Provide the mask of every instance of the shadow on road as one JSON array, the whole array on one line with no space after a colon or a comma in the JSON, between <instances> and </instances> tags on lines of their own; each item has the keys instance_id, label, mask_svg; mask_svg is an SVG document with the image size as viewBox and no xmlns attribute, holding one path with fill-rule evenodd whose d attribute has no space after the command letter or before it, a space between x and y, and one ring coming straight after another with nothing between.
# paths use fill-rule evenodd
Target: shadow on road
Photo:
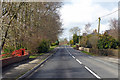
<instances>
[{"instance_id":1,"label":"shadow on road","mask_svg":"<svg viewBox=\"0 0 120 80\"><path fill-rule=\"evenodd\" d=\"M22 60L22 61L11 64L2 68L2 73L3 73L11 69L23 64L28 63L31 61L32 61L37 58L28 58L30 59Z\"/></svg>"}]
</instances>

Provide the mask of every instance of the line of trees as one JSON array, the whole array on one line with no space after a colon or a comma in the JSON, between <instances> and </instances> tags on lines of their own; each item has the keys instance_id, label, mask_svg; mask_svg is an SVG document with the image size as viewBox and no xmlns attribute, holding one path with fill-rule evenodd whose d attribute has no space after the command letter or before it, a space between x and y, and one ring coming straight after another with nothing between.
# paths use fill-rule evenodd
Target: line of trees
<instances>
[{"instance_id":1,"label":"line of trees","mask_svg":"<svg viewBox=\"0 0 120 80\"><path fill-rule=\"evenodd\" d=\"M60 18L60 16L59 11L62 5L62 3L60 2L52 2L54 3L46 2L3 2L2 5L2 15L0 19L2 20L2 24L0 26L1 26L0 30L2 38L2 42L1 47L2 50L11 52L12 51L21 48L25 48L30 51L33 52L38 52L39 44L40 46L41 42L45 43L49 44L50 46L50 43L55 42L58 38L58 34L62 32L61 26L62 24ZM46 43L45 42L43 41L46 41Z\"/></svg>"}]
</instances>

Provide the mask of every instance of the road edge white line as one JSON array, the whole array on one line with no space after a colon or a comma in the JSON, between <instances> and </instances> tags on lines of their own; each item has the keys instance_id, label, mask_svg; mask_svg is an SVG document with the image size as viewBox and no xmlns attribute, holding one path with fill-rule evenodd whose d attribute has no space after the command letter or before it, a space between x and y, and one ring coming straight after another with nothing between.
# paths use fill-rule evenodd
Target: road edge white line
<instances>
[{"instance_id":1,"label":"road edge white line","mask_svg":"<svg viewBox=\"0 0 120 80\"><path fill-rule=\"evenodd\" d=\"M101 79L99 76L86 66L85 67L86 69L96 77L96 78Z\"/></svg>"}]
</instances>

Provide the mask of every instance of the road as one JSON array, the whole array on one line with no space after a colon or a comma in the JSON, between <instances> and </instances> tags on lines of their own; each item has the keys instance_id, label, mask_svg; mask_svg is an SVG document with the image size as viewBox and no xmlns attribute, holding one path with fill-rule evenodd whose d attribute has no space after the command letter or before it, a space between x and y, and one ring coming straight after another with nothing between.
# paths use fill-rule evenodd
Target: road
<instances>
[{"instance_id":1,"label":"road","mask_svg":"<svg viewBox=\"0 0 120 80\"><path fill-rule=\"evenodd\" d=\"M59 47L58 51L46 62L42 65L35 71L30 75L26 78L82 78L80 79L84 78L93 79L93 78L97 79L110 78L118 78L118 64L107 62L103 60L99 59L96 57L91 56L74 49L68 46L63 46ZM114 79L112 80L116 80L118 79Z\"/></svg>"}]
</instances>

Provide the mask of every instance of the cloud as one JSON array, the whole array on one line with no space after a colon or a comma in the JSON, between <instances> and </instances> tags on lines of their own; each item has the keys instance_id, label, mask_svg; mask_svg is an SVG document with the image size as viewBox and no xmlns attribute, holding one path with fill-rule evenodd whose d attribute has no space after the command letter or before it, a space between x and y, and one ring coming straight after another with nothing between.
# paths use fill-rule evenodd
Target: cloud
<instances>
[{"instance_id":1,"label":"cloud","mask_svg":"<svg viewBox=\"0 0 120 80\"><path fill-rule=\"evenodd\" d=\"M98 21L95 20L99 19L97 18L103 16L112 12L118 9L118 6L109 6L109 8L108 10L108 6L104 6L99 3L94 2L94 0L71 0L71 3L70 3L63 5L63 6L60 12L61 12L61 18L63 22L63 26L62 27L66 29L63 34L62 37L69 37L65 35L69 34L69 30L70 28L78 26L79 27L83 30L81 31L84 32L84 25L88 23L88 22L93 23L95 24L92 25L92 29L97 29L97 27ZM117 12L109 16L107 16L101 19L101 31L106 31L104 30L109 29L105 27L108 26L108 20L113 19L111 18L116 18L118 17L118 13ZM105 2L102 3L107 4L107 2L103 3ZM111 0L111 1L115 2L112 0ZM116 5L118 4L116 3L115 3Z\"/></svg>"},{"instance_id":2,"label":"cloud","mask_svg":"<svg viewBox=\"0 0 120 80\"><path fill-rule=\"evenodd\" d=\"M87 21L91 21L92 19L90 16L92 12L93 8L91 8L90 3L90 0L88 0L89 2L86 2L86 0L85 1L75 2L74 1L72 5L70 4L64 5L61 11L62 17L61 17L63 20L63 22L65 25L71 23L76 23L81 22L82 23Z\"/></svg>"}]
</instances>

